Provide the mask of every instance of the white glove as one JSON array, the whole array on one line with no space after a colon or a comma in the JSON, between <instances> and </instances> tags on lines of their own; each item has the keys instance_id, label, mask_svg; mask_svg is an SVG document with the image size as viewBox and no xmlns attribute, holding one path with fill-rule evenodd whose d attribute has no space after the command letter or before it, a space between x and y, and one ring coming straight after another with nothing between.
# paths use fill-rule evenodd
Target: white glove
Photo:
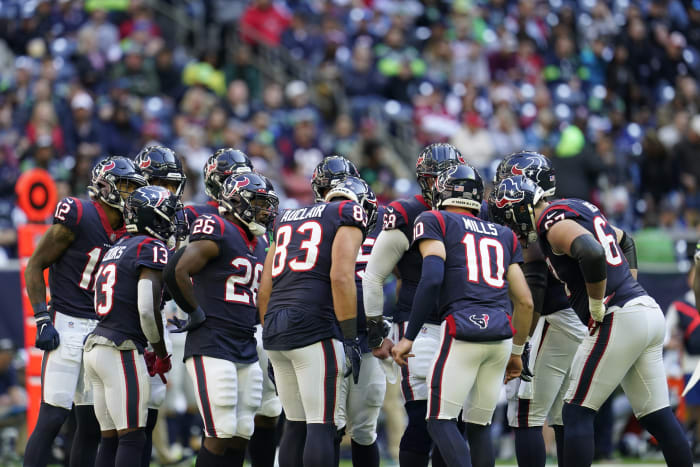
<instances>
[{"instance_id":1,"label":"white glove","mask_svg":"<svg viewBox=\"0 0 700 467\"><path fill-rule=\"evenodd\" d=\"M606 308L604 303L602 299L594 299L589 297L588 301L589 303L589 310L591 317L594 321L601 322L603 321L606 312Z\"/></svg>"}]
</instances>

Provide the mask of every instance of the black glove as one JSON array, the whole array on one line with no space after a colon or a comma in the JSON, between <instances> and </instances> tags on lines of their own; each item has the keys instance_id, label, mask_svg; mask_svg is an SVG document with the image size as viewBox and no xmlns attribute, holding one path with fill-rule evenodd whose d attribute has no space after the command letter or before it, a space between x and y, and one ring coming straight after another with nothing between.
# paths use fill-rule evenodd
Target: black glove
<instances>
[{"instance_id":1,"label":"black glove","mask_svg":"<svg viewBox=\"0 0 700 467\"><path fill-rule=\"evenodd\" d=\"M59 334L54 327L50 316L47 311L43 311L35 314L35 319L37 330L35 344L36 347L42 350L51 351L57 348L60 342Z\"/></svg>"},{"instance_id":2,"label":"black glove","mask_svg":"<svg viewBox=\"0 0 700 467\"><path fill-rule=\"evenodd\" d=\"M344 376L346 377L352 374L354 383L358 385L361 364L362 356L362 351L360 345L360 341L358 337L353 338L355 339L348 339L344 341L345 362L346 370Z\"/></svg>"},{"instance_id":3,"label":"black glove","mask_svg":"<svg viewBox=\"0 0 700 467\"><path fill-rule=\"evenodd\" d=\"M181 320L176 317L168 320L168 322L176 326L176 329L171 332L176 333L180 333L197 329L199 327L200 327L207 317L201 307L197 307L192 313L188 314L188 320Z\"/></svg>"},{"instance_id":4,"label":"black glove","mask_svg":"<svg viewBox=\"0 0 700 467\"><path fill-rule=\"evenodd\" d=\"M273 366L270 360L268 358L268 362L267 371L269 379L270 379L275 387L276 389L276 383Z\"/></svg>"},{"instance_id":5,"label":"black glove","mask_svg":"<svg viewBox=\"0 0 700 467\"><path fill-rule=\"evenodd\" d=\"M531 382L534 375L531 371L528 366L530 355L530 347L529 342L525 342L523 351L521 355L522 363L522 369L520 377L523 381Z\"/></svg>"},{"instance_id":6,"label":"black glove","mask_svg":"<svg viewBox=\"0 0 700 467\"><path fill-rule=\"evenodd\" d=\"M369 347L373 349L381 347L384 339L388 336L391 329L391 325L381 317L367 319L368 343Z\"/></svg>"}]
</instances>

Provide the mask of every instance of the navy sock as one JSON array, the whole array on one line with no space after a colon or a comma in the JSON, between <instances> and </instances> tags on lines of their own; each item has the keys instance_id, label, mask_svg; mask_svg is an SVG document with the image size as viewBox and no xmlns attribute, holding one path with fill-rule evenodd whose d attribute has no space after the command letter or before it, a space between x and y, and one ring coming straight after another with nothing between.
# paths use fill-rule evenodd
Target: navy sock
<instances>
[{"instance_id":1,"label":"navy sock","mask_svg":"<svg viewBox=\"0 0 700 467\"><path fill-rule=\"evenodd\" d=\"M142 428L137 430L127 433L119 437L119 445L117 451L115 462L115 467L134 467L134 461L140 462L146 439L145 432Z\"/></svg>"},{"instance_id":2,"label":"navy sock","mask_svg":"<svg viewBox=\"0 0 700 467\"><path fill-rule=\"evenodd\" d=\"M337 430L334 424L326 424L315 423L306 425L307 433L303 456L303 463L304 467L327 467L335 465L335 441Z\"/></svg>"},{"instance_id":3,"label":"navy sock","mask_svg":"<svg viewBox=\"0 0 700 467\"><path fill-rule=\"evenodd\" d=\"M528 467L544 467L546 463L546 450L541 426L536 427L520 428L514 428L515 436L515 448L517 461L519 466Z\"/></svg>"},{"instance_id":4,"label":"navy sock","mask_svg":"<svg viewBox=\"0 0 700 467\"><path fill-rule=\"evenodd\" d=\"M691 450L680 424L669 407L666 407L638 419L640 424L656 438L663 452L664 457L668 466L679 467L690 466L693 464Z\"/></svg>"},{"instance_id":5,"label":"navy sock","mask_svg":"<svg viewBox=\"0 0 700 467\"><path fill-rule=\"evenodd\" d=\"M376 440L375 442L367 446L359 444L353 440L351 441L352 451L352 462L353 466L379 467L380 463L380 455Z\"/></svg>"},{"instance_id":6,"label":"navy sock","mask_svg":"<svg viewBox=\"0 0 700 467\"><path fill-rule=\"evenodd\" d=\"M90 405L80 405L75 407L76 425L77 425L72 444L70 458L70 467L94 467L96 455L101 436L100 428L94 412L94 406Z\"/></svg>"},{"instance_id":7,"label":"navy sock","mask_svg":"<svg viewBox=\"0 0 700 467\"><path fill-rule=\"evenodd\" d=\"M346 426L336 431L334 439L334 465L339 465L340 457L340 447L342 440L345 435L346 431Z\"/></svg>"},{"instance_id":8,"label":"navy sock","mask_svg":"<svg viewBox=\"0 0 700 467\"><path fill-rule=\"evenodd\" d=\"M491 435L491 425L483 425L467 423L466 428L467 438L469 442L471 464L475 467L492 467L495 463L495 456L492 444Z\"/></svg>"},{"instance_id":9,"label":"navy sock","mask_svg":"<svg viewBox=\"0 0 700 467\"><path fill-rule=\"evenodd\" d=\"M433 443L433 447L431 453L431 466L434 467L448 467L448 466L443 458L437 443Z\"/></svg>"},{"instance_id":10,"label":"navy sock","mask_svg":"<svg viewBox=\"0 0 700 467\"><path fill-rule=\"evenodd\" d=\"M195 467L226 467L228 464L226 455L222 455L220 456L215 454L210 451L202 444L196 459Z\"/></svg>"},{"instance_id":11,"label":"navy sock","mask_svg":"<svg viewBox=\"0 0 700 467\"><path fill-rule=\"evenodd\" d=\"M408 417L408 423L400 444L399 460L402 467L427 467L432 443L428 432L425 418L427 413L427 400L407 401L405 406Z\"/></svg>"},{"instance_id":12,"label":"navy sock","mask_svg":"<svg viewBox=\"0 0 700 467\"><path fill-rule=\"evenodd\" d=\"M119 439L116 435L112 437L102 437L100 442L95 461L95 467L114 467L116 455L119 443Z\"/></svg>"},{"instance_id":13,"label":"navy sock","mask_svg":"<svg viewBox=\"0 0 700 467\"><path fill-rule=\"evenodd\" d=\"M555 435L556 446L557 454L557 461L559 467L564 467L564 425L552 425Z\"/></svg>"},{"instance_id":14,"label":"navy sock","mask_svg":"<svg viewBox=\"0 0 700 467\"><path fill-rule=\"evenodd\" d=\"M302 467L304 463L303 460L304 448L306 437L306 422L288 421L285 422L279 449L279 461L280 467Z\"/></svg>"},{"instance_id":15,"label":"navy sock","mask_svg":"<svg viewBox=\"0 0 700 467\"><path fill-rule=\"evenodd\" d=\"M248 444L248 451L251 461L252 467L273 467L275 456L275 437L276 427L256 426L253 435Z\"/></svg>"},{"instance_id":16,"label":"navy sock","mask_svg":"<svg viewBox=\"0 0 700 467\"><path fill-rule=\"evenodd\" d=\"M228 448L225 453L224 457L227 466L232 467L242 467L244 463L245 459L245 449L240 449Z\"/></svg>"},{"instance_id":17,"label":"navy sock","mask_svg":"<svg viewBox=\"0 0 700 467\"><path fill-rule=\"evenodd\" d=\"M469 449L454 420L445 420L431 419L427 421L427 428L433 440L440 448L441 453L446 465L457 467L469 467L471 466Z\"/></svg>"},{"instance_id":18,"label":"navy sock","mask_svg":"<svg viewBox=\"0 0 700 467\"><path fill-rule=\"evenodd\" d=\"M595 410L577 405L566 403L562 411L564 423L564 464L568 467L590 467L593 461L594 455L594 426Z\"/></svg>"},{"instance_id":19,"label":"navy sock","mask_svg":"<svg viewBox=\"0 0 700 467\"><path fill-rule=\"evenodd\" d=\"M24 467L45 467L48 462L53 442L70 412L69 410L63 408L52 406L43 402L40 404L40 410L36 425L30 437L26 446L24 462Z\"/></svg>"},{"instance_id":20,"label":"navy sock","mask_svg":"<svg viewBox=\"0 0 700 467\"><path fill-rule=\"evenodd\" d=\"M158 420L158 410L150 408L148 410L147 422L145 430L146 440L143 451L141 462L141 467L149 467L152 455L152 437L153 431Z\"/></svg>"}]
</instances>

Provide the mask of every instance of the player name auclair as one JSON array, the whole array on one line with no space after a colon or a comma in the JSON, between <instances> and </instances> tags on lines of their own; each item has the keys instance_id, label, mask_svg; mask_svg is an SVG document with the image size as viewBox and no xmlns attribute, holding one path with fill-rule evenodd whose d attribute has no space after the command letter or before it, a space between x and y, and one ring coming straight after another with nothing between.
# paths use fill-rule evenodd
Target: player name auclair
<instances>
[{"instance_id":1,"label":"player name auclair","mask_svg":"<svg viewBox=\"0 0 700 467\"><path fill-rule=\"evenodd\" d=\"M464 227L468 230L476 232L487 235L498 236L498 232L496 228L493 224L488 223L478 220L464 217L462 218L464 225Z\"/></svg>"},{"instance_id":2,"label":"player name auclair","mask_svg":"<svg viewBox=\"0 0 700 467\"><path fill-rule=\"evenodd\" d=\"M288 210L284 212L279 222L288 222L302 220L321 216L327 205L325 204L320 204L312 207L298 209Z\"/></svg>"}]
</instances>

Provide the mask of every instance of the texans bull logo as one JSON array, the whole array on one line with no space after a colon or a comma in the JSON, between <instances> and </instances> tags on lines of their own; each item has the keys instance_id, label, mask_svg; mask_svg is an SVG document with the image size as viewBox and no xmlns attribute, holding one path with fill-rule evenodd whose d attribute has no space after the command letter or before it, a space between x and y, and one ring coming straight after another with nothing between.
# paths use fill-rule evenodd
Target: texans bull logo
<instances>
[{"instance_id":1,"label":"texans bull logo","mask_svg":"<svg viewBox=\"0 0 700 467\"><path fill-rule=\"evenodd\" d=\"M110 161L102 166L101 172L104 173L115 168L116 167L116 163L114 161Z\"/></svg>"},{"instance_id":2,"label":"texans bull logo","mask_svg":"<svg viewBox=\"0 0 700 467\"><path fill-rule=\"evenodd\" d=\"M475 314L473 314L469 316L469 320L473 323L477 325L481 329L486 329L488 326L489 319L489 315L482 314L479 316Z\"/></svg>"},{"instance_id":3,"label":"texans bull logo","mask_svg":"<svg viewBox=\"0 0 700 467\"><path fill-rule=\"evenodd\" d=\"M250 180L246 177L242 177L244 178L241 180L236 180L232 190L234 192L238 191L239 189L244 187L250 184Z\"/></svg>"},{"instance_id":4,"label":"texans bull logo","mask_svg":"<svg viewBox=\"0 0 700 467\"><path fill-rule=\"evenodd\" d=\"M511 171L512 175L521 175L525 176L534 180L539 180L540 174L543 169L543 164L542 160L538 157L526 157L517 162L511 167Z\"/></svg>"},{"instance_id":5,"label":"texans bull logo","mask_svg":"<svg viewBox=\"0 0 700 467\"><path fill-rule=\"evenodd\" d=\"M152 195L154 199L156 194L159 198L157 199L154 207L160 207L163 203L165 200L169 198L170 194L167 190L156 190L158 191Z\"/></svg>"},{"instance_id":6,"label":"texans bull logo","mask_svg":"<svg viewBox=\"0 0 700 467\"><path fill-rule=\"evenodd\" d=\"M523 200L525 196L525 193L519 189L515 182L511 179L504 179L499 186L495 194L496 205L498 208L502 208L509 204L518 202Z\"/></svg>"},{"instance_id":7,"label":"texans bull logo","mask_svg":"<svg viewBox=\"0 0 700 467\"><path fill-rule=\"evenodd\" d=\"M144 169L150 167L151 163L151 161L150 157L146 156L139 161L139 168Z\"/></svg>"}]
</instances>

